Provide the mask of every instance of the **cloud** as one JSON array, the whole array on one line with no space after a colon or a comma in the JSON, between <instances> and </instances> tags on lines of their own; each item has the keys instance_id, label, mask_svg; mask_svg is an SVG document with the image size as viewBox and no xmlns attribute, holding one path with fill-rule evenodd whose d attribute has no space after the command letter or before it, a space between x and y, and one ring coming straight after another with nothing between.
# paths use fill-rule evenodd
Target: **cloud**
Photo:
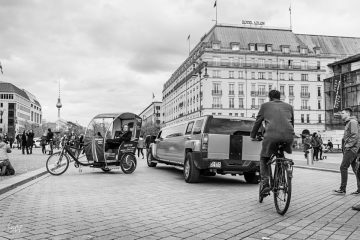
<instances>
[{"instance_id":1,"label":"cloud","mask_svg":"<svg viewBox=\"0 0 360 240\"><path fill-rule=\"evenodd\" d=\"M57 114L56 104L58 93L58 81L61 80L62 110L62 117L86 125L93 115L103 112L131 111L139 114L152 100L153 91L157 99L161 99L163 85L186 58L188 54L187 35L191 35L191 47L195 46L203 35L213 26L215 17L214 1L202 0L156 0L152 1L140 0L58 0L54 1L42 0L0 0L0 60L4 68L4 75L0 75L0 80L10 82L33 93L43 106L44 118L51 121L56 120ZM359 33L359 2L352 0L346 2L318 0L293 1L293 14L294 32L334 35L355 36ZM268 25L283 27L289 27L289 0L268 1L262 0L246 1L228 0L218 2L218 22L223 23L240 24L242 20L263 20Z\"/></svg>"}]
</instances>

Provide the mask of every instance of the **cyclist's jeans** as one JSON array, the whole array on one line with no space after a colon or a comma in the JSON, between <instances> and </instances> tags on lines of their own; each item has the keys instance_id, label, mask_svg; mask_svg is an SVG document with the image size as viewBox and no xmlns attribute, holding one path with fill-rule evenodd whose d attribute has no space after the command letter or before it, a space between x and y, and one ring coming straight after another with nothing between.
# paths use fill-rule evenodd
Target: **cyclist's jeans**
<instances>
[{"instance_id":1,"label":"cyclist's jeans","mask_svg":"<svg viewBox=\"0 0 360 240\"><path fill-rule=\"evenodd\" d=\"M268 165L268 163L270 159L269 157L261 157L260 160L260 173L263 185L265 184L269 185L269 177L270 179L269 173L269 169L270 165Z\"/></svg>"},{"instance_id":2,"label":"cyclist's jeans","mask_svg":"<svg viewBox=\"0 0 360 240\"><path fill-rule=\"evenodd\" d=\"M357 190L360 190L360 173L357 164L357 154L353 152L350 150L345 150L343 154L343 157L342 162L340 167L341 177L341 184L340 189L347 191L346 190L347 183L348 177L348 168L351 166L355 174L357 182Z\"/></svg>"}]
</instances>

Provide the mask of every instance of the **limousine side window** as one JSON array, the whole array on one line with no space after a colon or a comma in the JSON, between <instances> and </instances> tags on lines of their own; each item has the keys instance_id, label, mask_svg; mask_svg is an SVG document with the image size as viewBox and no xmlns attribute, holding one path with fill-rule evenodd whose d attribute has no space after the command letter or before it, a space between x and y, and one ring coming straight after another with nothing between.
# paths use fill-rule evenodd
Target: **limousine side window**
<instances>
[{"instance_id":1,"label":"limousine side window","mask_svg":"<svg viewBox=\"0 0 360 240\"><path fill-rule=\"evenodd\" d=\"M201 120L197 120L194 127L193 132L193 134L201 134L202 126L204 121L203 119Z\"/></svg>"},{"instance_id":2,"label":"limousine side window","mask_svg":"<svg viewBox=\"0 0 360 240\"><path fill-rule=\"evenodd\" d=\"M238 134L243 135L250 136L250 132L254 123L254 121L235 119L228 119L212 118L209 122L207 128L208 133L213 134L227 134L231 135L235 134L236 135Z\"/></svg>"},{"instance_id":3,"label":"limousine side window","mask_svg":"<svg viewBox=\"0 0 360 240\"><path fill-rule=\"evenodd\" d=\"M170 138L175 137L183 136L183 134L184 124L179 125L174 127L169 128L166 133L166 138Z\"/></svg>"},{"instance_id":4,"label":"limousine side window","mask_svg":"<svg viewBox=\"0 0 360 240\"><path fill-rule=\"evenodd\" d=\"M186 129L186 130L185 134L188 135L186 134L191 134L194 123L193 121L189 123Z\"/></svg>"}]
</instances>

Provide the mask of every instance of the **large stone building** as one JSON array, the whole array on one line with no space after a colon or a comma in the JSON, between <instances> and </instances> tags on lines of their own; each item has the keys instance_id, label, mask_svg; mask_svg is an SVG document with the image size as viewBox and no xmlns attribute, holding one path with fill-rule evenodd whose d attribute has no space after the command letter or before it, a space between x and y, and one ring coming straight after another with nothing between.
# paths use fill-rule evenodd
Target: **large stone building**
<instances>
[{"instance_id":1,"label":"large stone building","mask_svg":"<svg viewBox=\"0 0 360 240\"><path fill-rule=\"evenodd\" d=\"M157 101L153 101L150 105L145 108L139 115L142 119L142 126L153 125L161 126L160 125L162 122L163 124L163 116L161 107L162 103L163 102Z\"/></svg>"},{"instance_id":2,"label":"large stone building","mask_svg":"<svg viewBox=\"0 0 360 240\"><path fill-rule=\"evenodd\" d=\"M19 132L23 131L26 127L32 125L39 126L42 121L42 110L41 106L39 102L34 95L29 92L25 90L22 90L16 86L10 83L4 82L0 82L0 132L4 133L8 133L9 136L14 136L15 132Z\"/></svg>"},{"instance_id":3,"label":"large stone building","mask_svg":"<svg viewBox=\"0 0 360 240\"><path fill-rule=\"evenodd\" d=\"M282 100L294 106L295 116L295 130L298 134L305 128L311 131L321 131L325 129L324 84L323 80L329 76L330 70L328 64L360 52L360 38L298 34L294 34L291 30L281 29L253 28L241 26L215 25L208 33L204 35L185 61L178 68L164 85L163 90L163 104L164 120L167 125L206 114L235 116L255 117L261 104L267 101L268 92L272 89L278 89L281 93Z\"/></svg>"}]
</instances>

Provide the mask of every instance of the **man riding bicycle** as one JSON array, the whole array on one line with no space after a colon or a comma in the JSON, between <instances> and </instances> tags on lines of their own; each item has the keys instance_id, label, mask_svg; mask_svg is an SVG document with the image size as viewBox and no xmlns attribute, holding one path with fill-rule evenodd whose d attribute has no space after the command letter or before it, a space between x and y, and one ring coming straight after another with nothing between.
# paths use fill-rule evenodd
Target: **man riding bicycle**
<instances>
[{"instance_id":1,"label":"man riding bicycle","mask_svg":"<svg viewBox=\"0 0 360 240\"><path fill-rule=\"evenodd\" d=\"M257 133L263 122L265 130L264 138L262 142L262 149L260 155L260 176L261 174L260 192L263 196L270 192L269 177L269 167L268 162L272 154L276 153L280 143L285 143L284 149L287 153L291 153L292 151L291 147L294 139L294 111L291 105L280 100L280 92L276 90L270 90L269 95L270 101L262 104L259 111L254 125L250 135L252 140L256 140Z\"/></svg>"}]
</instances>

